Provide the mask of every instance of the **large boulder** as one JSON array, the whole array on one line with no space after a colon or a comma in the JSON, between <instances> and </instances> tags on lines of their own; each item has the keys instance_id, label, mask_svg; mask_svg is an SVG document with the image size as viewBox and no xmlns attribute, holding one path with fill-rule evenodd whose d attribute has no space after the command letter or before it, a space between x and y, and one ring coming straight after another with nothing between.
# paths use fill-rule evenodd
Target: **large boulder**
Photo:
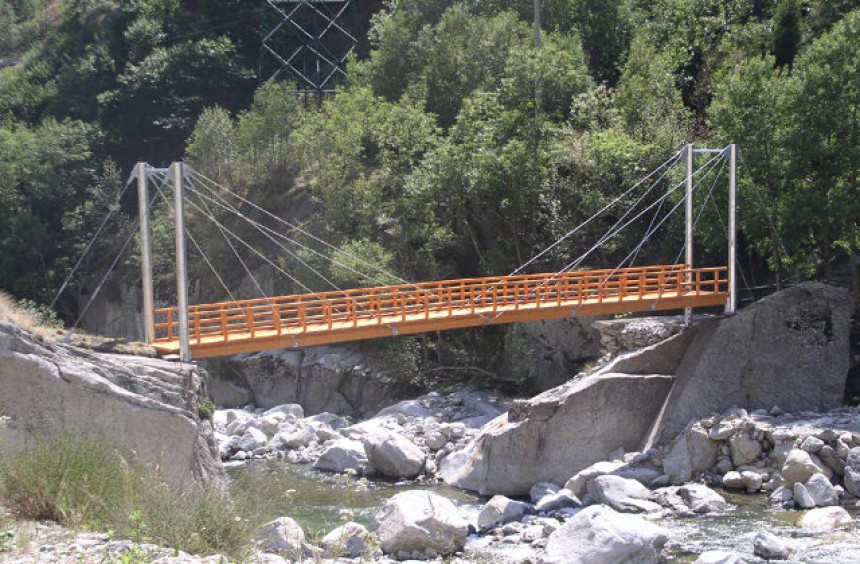
<instances>
[{"instance_id":1,"label":"large boulder","mask_svg":"<svg viewBox=\"0 0 860 564\"><path fill-rule=\"evenodd\" d=\"M651 495L650 490L637 481L613 475L599 476L588 482L587 489L589 496L593 502L607 505L617 511L634 512L659 508L656 503L648 501Z\"/></svg>"},{"instance_id":2,"label":"large boulder","mask_svg":"<svg viewBox=\"0 0 860 564\"><path fill-rule=\"evenodd\" d=\"M804 483L813 475L817 473L824 473L823 467L815 462L810 454L801 449L794 449L789 452L781 470L782 479L785 486L792 487L796 483Z\"/></svg>"},{"instance_id":3,"label":"large boulder","mask_svg":"<svg viewBox=\"0 0 860 564\"><path fill-rule=\"evenodd\" d=\"M774 294L746 308L733 316L705 321L688 332L691 341L682 354L676 372L662 372L678 377L668 399L664 414L654 434L654 444L663 444L671 440L691 421L737 406L750 410L778 405L785 411L827 410L841 406L849 365L849 338L854 302L848 290L817 283L805 283ZM631 373L641 373L620 365L615 370ZM654 348L673 354L665 345L670 339ZM746 449L740 454L745 458L754 454Z\"/></svg>"},{"instance_id":4,"label":"large boulder","mask_svg":"<svg viewBox=\"0 0 860 564\"><path fill-rule=\"evenodd\" d=\"M204 385L204 373L195 366L133 356L99 353L62 344L36 341L33 336L11 324L0 322L0 412L4 420L0 428L0 444L5 448L15 448L43 435L61 432L93 434L119 447L135 453L140 462L160 469L161 476L173 486L189 485L194 480L218 477L220 473L211 422L199 419L198 404Z\"/></svg>"},{"instance_id":5,"label":"large boulder","mask_svg":"<svg viewBox=\"0 0 860 564\"><path fill-rule=\"evenodd\" d=\"M825 531L849 526L853 524L854 520L848 512L844 508L837 506L832 507L816 508L806 512L799 522L799 526L805 529L817 531Z\"/></svg>"},{"instance_id":6,"label":"large boulder","mask_svg":"<svg viewBox=\"0 0 860 564\"><path fill-rule=\"evenodd\" d=\"M677 437L670 447L668 454L662 459L663 471L674 484L682 484L688 482L695 476L711 469L715 465L719 449L718 443L710 439L708 432L700 426L693 424Z\"/></svg>"},{"instance_id":7,"label":"large boulder","mask_svg":"<svg viewBox=\"0 0 860 564\"><path fill-rule=\"evenodd\" d=\"M395 554L401 551L410 552L416 551L425 552L429 550L442 555L450 554L463 548L468 532L468 525L451 501L437 494L427 491L413 490L399 493L388 500L372 519L371 528L379 540L381 549L388 554Z\"/></svg>"},{"instance_id":8,"label":"large boulder","mask_svg":"<svg viewBox=\"0 0 860 564\"><path fill-rule=\"evenodd\" d=\"M358 441L352 440L344 437L336 440L325 449L312 467L318 470L341 473L349 471L354 471L358 473L367 473L370 469L367 457L362 443Z\"/></svg>"},{"instance_id":9,"label":"large boulder","mask_svg":"<svg viewBox=\"0 0 860 564\"><path fill-rule=\"evenodd\" d=\"M478 527L483 530L488 529L496 525L514 521L521 520L524 515L532 513L535 509L532 505L524 502L512 500L502 495L497 495L490 499L481 511L478 517Z\"/></svg>"},{"instance_id":10,"label":"large boulder","mask_svg":"<svg viewBox=\"0 0 860 564\"><path fill-rule=\"evenodd\" d=\"M660 551L669 538L666 530L637 516L619 513L605 506L596 505L583 509L550 535L544 552L537 560L542 564L564 564L572 562L587 562L591 564L612 564L620 562L655 563L660 561Z\"/></svg>"},{"instance_id":11,"label":"large boulder","mask_svg":"<svg viewBox=\"0 0 860 564\"><path fill-rule=\"evenodd\" d=\"M605 458L618 448L633 452L640 447L649 427L659 411L672 384L672 377L659 375L637 376L610 373L586 376L517 404L507 414L491 421L467 447L444 458L438 475L450 484L489 495L495 494L525 496L537 481L565 483L571 475Z\"/></svg>"},{"instance_id":12,"label":"large boulder","mask_svg":"<svg viewBox=\"0 0 860 564\"><path fill-rule=\"evenodd\" d=\"M295 560L301 560L307 544L304 532L300 525L293 519L289 517L282 517L262 525L258 530L255 537L256 544L262 551L280 554Z\"/></svg>"},{"instance_id":13,"label":"large boulder","mask_svg":"<svg viewBox=\"0 0 860 564\"><path fill-rule=\"evenodd\" d=\"M860 447L850 448L844 468L844 486L847 492L856 497L860 497Z\"/></svg>"},{"instance_id":14,"label":"large boulder","mask_svg":"<svg viewBox=\"0 0 860 564\"><path fill-rule=\"evenodd\" d=\"M368 538L369 532L363 525L350 521L333 530L324 536L320 542L320 546L324 549L324 556L328 558L346 557L349 558L357 558L367 553L369 549Z\"/></svg>"},{"instance_id":15,"label":"large boulder","mask_svg":"<svg viewBox=\"0 0 860 564\"><path fill-rule=\"evenodd\" d=\"M423 470L425 463L425 456L423 451L403 435L394 431L390 432L378 431L369 435L364 441L364 447L368 460L376 472L391 478L412 478L416 476Z\"/></svg>"},{"instance_id":16,"label":"large boulder","mask_svg":"<svg viewBox=\"0 0 860 564\"><path fill-rule=\"evenodd\" d=\"M286 404L300 404L308 415L329 412L356 417L370 417L391 399L378 376L374 350L362 342L340 345L330 345L291 350L282 349L249 354L243 354L223 359L211 359L206 362L214 382L211 391L214 402L227 407L237 407L250 402L265 408Z\"/></svg>"}]
</instances>

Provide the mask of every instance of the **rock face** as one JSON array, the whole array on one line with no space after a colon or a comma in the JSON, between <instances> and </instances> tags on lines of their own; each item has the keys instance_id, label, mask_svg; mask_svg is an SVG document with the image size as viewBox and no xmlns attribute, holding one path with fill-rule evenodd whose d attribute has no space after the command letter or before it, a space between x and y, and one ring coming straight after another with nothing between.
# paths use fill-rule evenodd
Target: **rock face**
<instances>
[{"instance_id":1,"label":"rock face","mask_svg":"<svg viewBox=\"0 0 860 564\"><path fill-rule=\"evenodd\" d=\"M582 510L549 536L548 542L544 553L538 561L542 564L558 564L574 562L585 562L599 564L605 564L622 562L655 563L659 561L660 551L668 540L667 531L637 516L618 513L607 507L596 505Z\"/></svg>"},{"instance_id":2,"label":"rock face","mask_svg":"<svg viewBox=\"0 0 860 564\"><path fill-rule=\"evenodd\" d=\"M40 343L15 326L0 322L0 410L6 422L0 428L0 442L13 447L41 434L65 431L97 434L119 447L135 452L142 463L158 466L164 479L174 485L189 484L192 480L218 476L219 472L211 423L198 419L198 402L203 383L202 373L194 366L131 356L105 354L82 350L60 344Z\"/></svg>"},{"instance_id":3,"label":"rock face","mask_svg":"<svg viewBox=\"0 0 860 564\"><path fill-rule=\"evenodd\" d=\"M503 379L517 382L533 393L538 393L563 383L579 370L584 362L601 356L601 335L594 329L592 319L576 319L544 320L511 325L506 333L498 363L497 373Z\"/></svg>"},{"instance_id":4,"label":"rock face","mask_svg":"<svg viewBox=\"0 0 860 564\"><path fill-rule=\"evenodd\" d=\"M723 411L735 405L751 410L758 408L769 409L776 404L785 411L826 410L841 405L849 364L848 348L851 318L855 306L848 290L817 283L806 283L777 293L762 300L731 317L706 321L693 329L692 340L680 358L676 373L677 381L667 401L665 413L655 434L655 445L671 440L692 420ZM742 456L751 456L751 452L738 450Z\"/></svg>"},{"instance_id":5,"label":"rock face","mask_svg":"<svg viewBox=\"0 0 860 564\"><path fill-rule=\"evenodd\" d=\"M507 415L488 424L467 448L443 459L438 475L448 483L484 494L526 495L534 482L545 481L562 484L583 468L604 459L620 446L625 452L644 451L675 439L690 421L737 406L745 410L770 409L777 404L784 411L826 410L840 406L848 370L850 321L855 304L846 290L811 282L777 293L730 317L710 319L687 331L636 353L620 357L596 373L582 376L526 401L514 402ZM685 433L673 446L671 456L664 459L664 473L672 483L679 484L719 462L727 473L736 465L758 465L764 453L759 438L741 434L732 425ZM731 438L729 449L719 460L715 442ZM579 496L582 488L566 485ZM778 459L788 451L774 452Z\"/></svg>"},{"instance_id":6,"label":"rock face","mask_svg":"<svg viewBox=\"0 0 860 564\"><path fill-rule=\"evenodd\" d=\"M373 356L363 343L345 345L310 347L299 350L278 350L234 356L227 359L207 361L213 381L210 392L213 400L222 407L237 407L250 403L266 408L282 404L300 404L308 415L327 412L361 418L370 417L390 400L386 390L380 381L376 370L370 367L373 363Z\"/></svg>"},{"instance_id":7,"label":"rock face","mask_svg":"<svg viewBox=\"0 0 860 564\"><path fill-rule=\"evenodd\" d=\"M431 550L438 554L449 554L461 549L464 545L468 531L468 525L459 514L452 502L445 498L431 492L414 490L400 493L390 498L378 513L374 516L371 528L375 533L384 552L388 554L395 554L401 551L410 552L416 551L423 552Z\"/></svg>"},{"instance_id":8,"label":"rock face","mask_svg":"<svg viewBox=\"0 0 860 564\"><path fill-rule=\"evenodd\" d=\"M672 377L658 375L636 376L609 373L588 376L544 393L512 407L506 416L502 416L490 422L467 448L443 459L439 474L447 483L486 494L526 495L536 482L564 483L576 472L606 457L620 447L627 451L636 450L642 443L646 432L659 411L672 382Z\"/></svg>"}]
</instances>

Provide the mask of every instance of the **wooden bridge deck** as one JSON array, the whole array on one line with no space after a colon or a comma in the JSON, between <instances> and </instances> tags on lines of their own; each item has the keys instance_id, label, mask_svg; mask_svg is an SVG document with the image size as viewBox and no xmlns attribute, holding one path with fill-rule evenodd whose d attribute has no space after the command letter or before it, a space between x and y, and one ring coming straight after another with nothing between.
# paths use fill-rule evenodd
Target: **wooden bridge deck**
<instances>
[{"instance_id":1,"label":"wooden bridge deck","mask_svg":"<svg viewBox=\"0 0 860 564\"><path fill-rule=\"evenodd\" d=\"M686 268L683 264L650 267L494 277L430 282L189 306L190 346L192 357L197 358L342 342L440 330L545 319L725 305L728 297L726 267ZM177 308L155 310L155 348L164 356L179 353Z\"/></svg>"}]
</instances>

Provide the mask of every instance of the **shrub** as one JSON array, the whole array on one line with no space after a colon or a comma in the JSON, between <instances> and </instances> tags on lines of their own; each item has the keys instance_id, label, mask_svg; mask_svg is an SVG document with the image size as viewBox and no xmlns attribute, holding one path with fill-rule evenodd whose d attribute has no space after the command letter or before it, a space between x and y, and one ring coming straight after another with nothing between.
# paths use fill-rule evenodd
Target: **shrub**
<instances>
[{"instance_id":1,"label":"shrub","mask_svg":"<svg viewBox=\"0 0 860 564\"><path fill-rule=\"evenodd\" d=\"M0 496L11 511L23 518L54 520L65 525L112 532L115 537L141 542L150 542L196 554L218 553L239 558L243 558L257 527L276 516L268 492L253 487L225 488L218 485L198 486L181 491L171 488L152 471L133 462L132 458L102 439L66 433L39 439L29 446L11 453L0 466Z\"/></svg>"}]
</instances>

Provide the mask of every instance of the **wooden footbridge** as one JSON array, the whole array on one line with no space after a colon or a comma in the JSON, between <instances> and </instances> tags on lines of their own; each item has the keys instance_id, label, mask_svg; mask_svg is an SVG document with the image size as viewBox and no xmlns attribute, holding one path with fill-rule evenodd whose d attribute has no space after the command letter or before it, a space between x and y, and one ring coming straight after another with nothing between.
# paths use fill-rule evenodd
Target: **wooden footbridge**
<instances>
[{"instance_id":1,"label":"wooden footbridge","mask_svg":"<svg viewBox=\"0 0 860 564\"><path fill-rule=\"evenodd\" d=\"M442 330L556 318L684 309L688 321L694 307L726 306L726 311L734 311L735 145L719 150L695 149L690 144L664 164L663 173L652 184L651 191L674 165L687 157L686 194L659 224L656 220L671 190L625 223L633 207L624 212L613 227L591 250L608 240L646 212L655 214L641 242L617 268L604 270L578 270L588 251L556 273L522 274L518 272L578 231L579 225L509 276L463 279L391 285L290 295L195 305L188 305L185 248L185 234L183 182L187 167L177 162L169 169L151 169L141 162L138 168L145 331L147 339L162 356L178 355L181 360L352 341ZM719 153L715 160L730 157L729 232L728 267L692 268L694 170L692 165L695 152ZM177 307L154 309L153 305L149 226L150 201L147 185L151 170L161 174L162 186L171 178L174 183L174 207L177 259ZM679 206L686 204L685 262L659 266L623 267L625 262L632 263L644 243ZM248 221L276 244L276 236L301 245L281 232L261 226L219 195L227 190L219 185L208 195L189 183L199 205L189 200L199 214L213 221L226 239L228 233L247 246L212 215L207 201ZM237 195L245 209L251 208L283 223L287 222ZM253 277L233 244L229 245L253 282ZM301 262L330 285L335 286L305 262ZM622 200L629 190L593 217ZM191 239L204 260L212 267L195 240ZM248 245L249 250L264 258L260 252ZM319 243L327 243L303 231ZM282 273L304 286L282 269ZM213 267L214 276L224 283Z\"/></svg>"},{"instance_id":2,"label":"wooden footbridge","mask_svg":"<svg viewBox=\"0 0 860 564\"><path fill-rule=\"evenodd\" d=\"M725 305L728 297L726 268L686 268L682 265L662 266L454 280L300 295L189 306L190 349L194 358L218 356L278 348L298 347L450 329L545 319ZM177 308L156 309L155 347L162 355L179 354L179 318Z\"/></svg>"}]
</instances>

